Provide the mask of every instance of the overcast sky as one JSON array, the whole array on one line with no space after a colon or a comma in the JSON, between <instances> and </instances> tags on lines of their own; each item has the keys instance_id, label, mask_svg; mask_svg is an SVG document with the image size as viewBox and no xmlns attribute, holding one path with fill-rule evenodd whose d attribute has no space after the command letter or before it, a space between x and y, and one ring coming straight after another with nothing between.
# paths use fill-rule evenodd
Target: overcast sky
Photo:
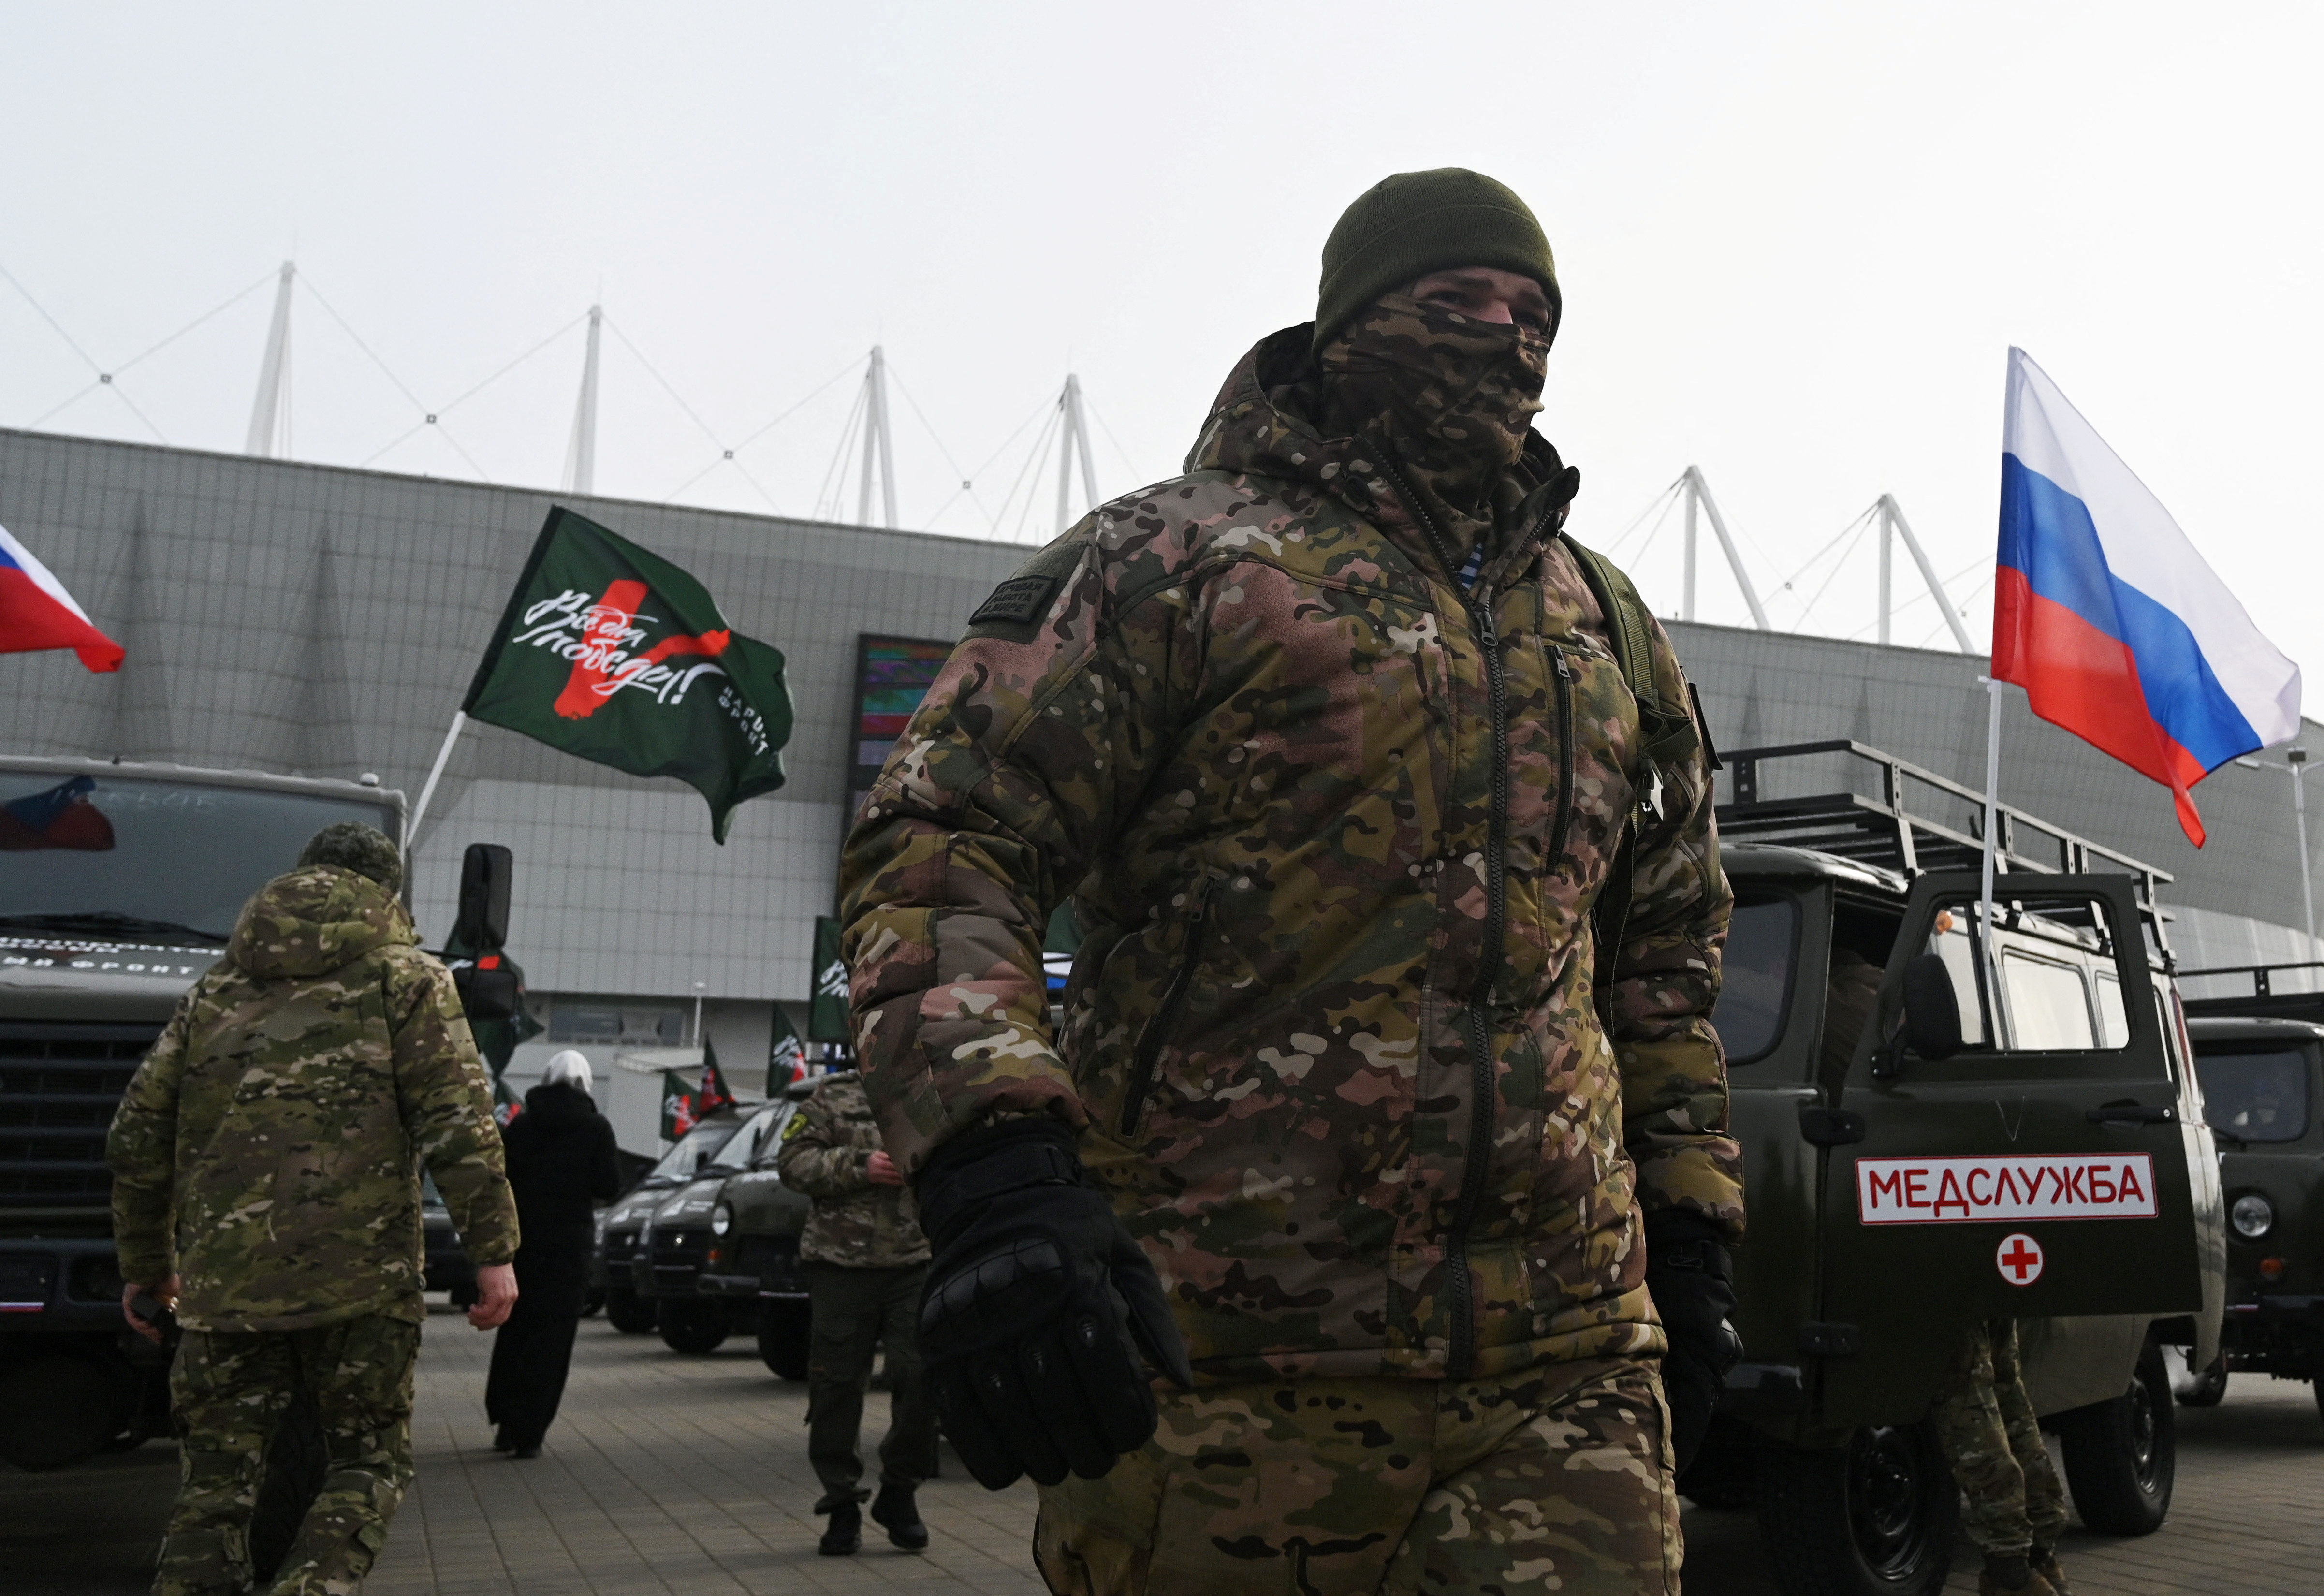
<instances>
[{"instance_id":1,"label":"overcast sky","mask_svg":"<svg viewBox=\"0 0 2324 1596\"><path fill-rule=\"evenodd\" d=\"M554 486L564 465L590 303L607 311L598 489L621 496L853 518L832 469L872 344L889 352L901 521L960 535L1044 540L1056 530L1055 454L1036 493L1023 480L1065 374L1079 373L1094 414L1100 492L1113 494L1174 473L1225 372L1259 336L1312 315L1319 245L1343 205L1388 171L1458 163L1491 172L1530 199L1555 248L1566 309L1541 428L1583 473L1573 531L1627 559L1659 610L1677 608L1678 517L1638 519L1689 462L1703 467L1779 626L1870 636L1874 555L1868 537L1812 562L1883 491L1895 494L1985 642L2006 347L2024 345L2169 506L2282 649L2324 667L2316 451L2324 328L2316 64L2324 55L2324 7L2257 5L1232 5L246 7L10 7L0 20L0 263L64 331L0 281L0 424L238 450L246 432L276 267L296 255L290 443L298 458ZM1733 583L1705 564L1702 618L1745 620ZM1946 643L1924 596L1901 613L1899 641Z\"/></svg>"}]
</instances>

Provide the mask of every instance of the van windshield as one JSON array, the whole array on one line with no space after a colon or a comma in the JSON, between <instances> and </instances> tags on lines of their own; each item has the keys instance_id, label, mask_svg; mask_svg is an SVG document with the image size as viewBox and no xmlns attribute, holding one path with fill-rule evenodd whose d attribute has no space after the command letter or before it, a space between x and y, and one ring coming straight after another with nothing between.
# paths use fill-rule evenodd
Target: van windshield
<instances>
[{"instance_id":1,"label":"van windshield","mask_svg":"<svg viewBox=\"0 0 2324 1596\"><path fill-rule=\"evenodd\" d=\"M1730 1065L1749 1063L1771 1052L1783 1035L1797 937L1798 905L1791 897L1739 899L1734 908L1723 960L1720 993L1712 1018Z\"/></svg>"},{"instance_id":2,"label":"van windshield","mask_svg":"<svg viewBox=\"0 0 2324 1596\"><path fill-rule=\"evenodd\" d=\"M2206 1121L2217 1131L2247 1142L2281 1142L2297 1139L2306 1132L2309 1117L2309 1073L2306 1048L2289 1047L2270 1049L2203 1050L2198 1053L2197 1069L2204 1097Z\"/></svg>"},{"instance_id":3,"label":"van windshield","mask_svg":"<svg viewBox=\"0 0 2324 1596\"><path fill-rule=\"evenodd\" d=\"M735 1119L699 1124L688 1131L662 1158L647 1178L677 1179L691 1177L700 1167L707 1164L740 1130L743 1121Z\"/></svg>"}]
</instances>

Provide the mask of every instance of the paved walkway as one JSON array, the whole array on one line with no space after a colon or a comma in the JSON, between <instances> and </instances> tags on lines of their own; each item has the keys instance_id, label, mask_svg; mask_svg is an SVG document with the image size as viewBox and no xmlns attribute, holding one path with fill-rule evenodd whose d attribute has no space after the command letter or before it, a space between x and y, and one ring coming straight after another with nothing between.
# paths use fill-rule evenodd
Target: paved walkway
<instances>
[{"instance_id":1,"label":"paved walkway","mask_svg":"<svg viewBox=\"0 0 2324 1596\"><path fill-rule=\"evenodd\" d=\"M661 1592L905 1591L918 1596L1039 1591L1027 1550L1035 1503L1029 1486L989 1495L953 1464L920 1497L935 1545L918 1558L889 1549L874 1526L862 1556L829 1560L816 1555L815 1487L805 1460L805 1389L770 1376L744 1340L704 1358L670 1354L654 1336L619 1336L600 1320L584 1322L565 1413L540 1459L519 1462L491 1453L480 1403L489 1338L441 1314L429 1325L415 1435L420 1475L368 1587L371 1596L655 1596ZM2324 1589L2324 1425L2305 1387L2245 1378L2213 1411L2180 1410L2180 1473L2172 1518L2157 1536L2125 1542L2075 1532L2065 1551L2080 1596L2261 1596ZM0 1472L0 1588L33 1596L127 1596L142 1590L175 1476L173 1451L158 1444L81 1469L45 1477ZM1751 1514L1688 1511L1688 1596L1774 1596ZM1964 1545L1948 1589L1974 1591L1976 1562ZM885 1401L874 1395L872 1418L883 1423Z\"/></svg>"}]
</instances>

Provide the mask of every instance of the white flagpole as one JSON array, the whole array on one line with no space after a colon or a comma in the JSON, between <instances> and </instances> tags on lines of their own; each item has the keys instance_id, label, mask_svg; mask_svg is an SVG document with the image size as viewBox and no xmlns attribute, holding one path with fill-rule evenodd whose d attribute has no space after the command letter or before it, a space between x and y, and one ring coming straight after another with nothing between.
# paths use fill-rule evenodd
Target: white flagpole
<instances>
[{"instance_id":1,"label":"white flagpole","mask_svg":"<svg viewBox=\"0 0 2324 1596\"><path fill-rule=\"evenodd\" d=\"M417 839L422 820L446 767L456 743L465 727L468 716L464 712L456 712L406 825L404 847L407 852Z\"/></svg>"},{"instance_id":2,"label":"white flagpole","mask_svg":"<svg viewBox=\"0 0 2324 1596\"><path fill-rule=\"evenodd\" d=\"M1981 874L1981 908L1984 949L1995 1012L1998 1014L1998 964L1994 944L1996 874L1998 837L1997 781L1999 770L2002 682L1990 677L1985 678L1989 698L1988 743L1987 752Z\"/></svg>"}]
</instances>

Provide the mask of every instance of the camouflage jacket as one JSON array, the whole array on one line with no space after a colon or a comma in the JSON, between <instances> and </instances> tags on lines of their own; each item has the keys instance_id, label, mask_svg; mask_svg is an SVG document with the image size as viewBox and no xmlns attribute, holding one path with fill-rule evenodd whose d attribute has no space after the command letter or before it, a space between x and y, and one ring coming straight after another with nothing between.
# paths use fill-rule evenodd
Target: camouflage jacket
<instances>
[{"instance_id":1,"label":"camouflage jacket","mask_svg":"<svg viewBox=\"0 0 2324 1596\"><path fill-rule=\"evenodd\" d=\"M1231 375L1184 476L1102 506L1034 558L982 605L894 751L849 836L842 882L857 1043L890 1151L913 1170L944 1140L996 1113L1050 1112L1082 1129L1084 1158L1161 1273L1198 1370L1216 1379L1290 1375L1492 1376L1542 1361L1662 1350L1643 1275L1642 1210L1681 1208L1740 1234L1742 1176L1712 1010L1731 897L1717 859L1710 776L1700 751L1647 769L1635 701L1559 528L1577 478L1537 437L1502 487L1473 595L1367 445L1319 437L1299 407L1306 328L1265 339ZM1053 1039L1040 956L1046 918L1069 894L1084 933ZM1591 918L1610 879L1630 888L1616 947L1596 946ZM1685 702L1678 663L1657 627L1653 657L1665 702Z\"/></svg>"},{"instance_id":2,"label":"camouflage jacket","mask_svg":"<svg viewBox=\"0 0 2324 1596\"><path fill-rule=\"evenodd\" d=\"M420 1168L430 1170L474 1263L507 1264L517 1250L518 1226L487 1084L449 973L420 948L402 905L364 876L319 865L278 876L243 909L224 959L195 983L136 1073L115 1117L108 1141L116 1243L124 1278L143 1282L180 1273L182 1322L202 1331L265 1331L303 1328L374 1312L420 1320L424 1265Z\"/></svg>"},{"instance_id":3,"label":"camouflage jacket","mask_svg":"<svg viewBox=\"0 0 2324 1596\"><path fill-rule=\"evenodd\" d=\"M785 1127L777 1157L777 1171L783 1184L812 1199L799 1247L801 1259L854 1268L887 1268L925 1263L931 1249L911 1212L908 1188L874 1185L866 1173L871 1154L881 1148L881 1135L860 1075L852 1072L825 1077Z\"/></svg>"}]
</instances>

